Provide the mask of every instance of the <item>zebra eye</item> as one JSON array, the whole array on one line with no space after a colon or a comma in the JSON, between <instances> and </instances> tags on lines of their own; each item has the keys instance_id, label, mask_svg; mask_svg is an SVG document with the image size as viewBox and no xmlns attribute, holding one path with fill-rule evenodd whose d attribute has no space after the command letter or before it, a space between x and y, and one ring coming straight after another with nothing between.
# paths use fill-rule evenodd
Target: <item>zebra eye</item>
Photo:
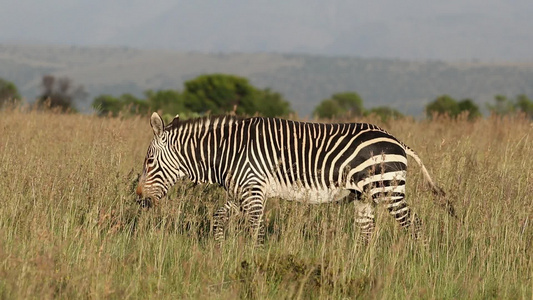
<instances>
[{"instance_id":1,"label":"zebra eye","mask_svg":"<svg viewBox=\"0 0 533 300\"><path fill-rule=\"evenodd\" d=\"M148 158L147 161L147 163L151 165L152 163L153 165L154 159L152 158Z\"/></svg>"}]
</instances>

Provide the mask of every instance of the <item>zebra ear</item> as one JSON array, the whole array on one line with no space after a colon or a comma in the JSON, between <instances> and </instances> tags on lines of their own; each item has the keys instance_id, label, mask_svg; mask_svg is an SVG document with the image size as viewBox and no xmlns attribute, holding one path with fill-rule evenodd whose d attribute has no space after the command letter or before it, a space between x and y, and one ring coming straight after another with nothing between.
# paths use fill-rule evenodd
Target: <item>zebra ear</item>
<instances>
[{"instance_id":1,"label":"zebra ear","mask_svg":"<svg viewBox=\"0 0 533 300\"><path fill-rule=\"evenodd\" d=\"M164 122L161 117L157 112L154 112L151 117L150 122L151 126L155 136L159 136L163 133L164 129Z\"/></svg>"},{"instance_id":2,"label":"zebra ear","mask_svg":"<svg viewBox=\"0 0 533 300\"><path fill-rule=\"evenodd\" d=\"M172 128L176 128L178 127L179 119L179 115L177 114L172 121Z\"/></svg>"}]
</instances>

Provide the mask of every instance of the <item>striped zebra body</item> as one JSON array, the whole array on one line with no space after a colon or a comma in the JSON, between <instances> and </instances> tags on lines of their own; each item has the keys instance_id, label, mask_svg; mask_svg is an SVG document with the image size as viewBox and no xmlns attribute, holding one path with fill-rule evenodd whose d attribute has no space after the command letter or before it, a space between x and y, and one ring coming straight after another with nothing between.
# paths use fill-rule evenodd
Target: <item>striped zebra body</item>
<instances>
[{"instance_id":1,"label":"striped zebra body","mask_svg":"<svg viewBox=\"0 0 533 300\"><path fill-rule=\"evenodd\" d=\"M214 228L216 240L223 239L224 229L230 213L240 209L248 216L254 233L261 243L264 236L263 215L265 198L274 197L314 204L332 202L347 198L355 201L358 213L357 221L360 225L365 240L370 239L374 226L374 205L383 201L390 212L405 229L415 224L415 235L418 235L420 220L412 214L405 200L405 181L408 155L414 158L421 167L425 177L435 193L442 194L441 190L433 183L420 159L411 149L382 129L374 125L361 123L326 124L301 122L272 118L262 118L258 117L245 119L230 116L203 118L185 121L180 121L177 116L166 128L158 113L153 113L151 120L154 138L149 148L137 190L139 199L161 199L178 179L185 176L197 183L207 182L221 184L228 192L231 200L216 212Z\"/></svg>"}]
</instances>

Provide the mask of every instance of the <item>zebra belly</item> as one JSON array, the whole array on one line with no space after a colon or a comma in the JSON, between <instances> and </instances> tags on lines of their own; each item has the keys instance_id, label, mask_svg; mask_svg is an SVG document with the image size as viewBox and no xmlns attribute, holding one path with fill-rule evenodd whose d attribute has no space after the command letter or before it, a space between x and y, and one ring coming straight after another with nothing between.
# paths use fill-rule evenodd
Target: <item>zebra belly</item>
<instances>
[{"instance_id":1,"label":"zebra belly","mask_svg":"<svg viewBox=\"0 0 533 300\"><path fill-rule=\"evenodd\" d=\"M277 197L291 201L295 201L312 204L317 204L333 202L341 200L350 194L350 190L343 187L325 188L315 188L307 187L300 183L295 183L291 185L280 184L273 179L266 184L266 197Z\"/></svg>"},{"instance_id":2,"label":"zebra belly","mask_svg":"<svg viewBox=\"0 0 533 300\"><path fill-rule=\"evenodd\" d=\"M342 200L353 191L363 192L366 189L371 197L379 193L391 193L389 192L405 194L405 183L406 170L399 171L392 171L377 175L367 176L356 182L349 180L340 184L344 184L344 186L318 187L311 187L300 182L295 182L291 184L280 183L279 181L273 178L267 181L265 192L266 197L278 197L286 200L302 202L312 204L317 204L333 202ZM385 181L393 184L381 186L380 183ZM396 181L400 184L394 184Z\"/></svg>"}]
</instances>

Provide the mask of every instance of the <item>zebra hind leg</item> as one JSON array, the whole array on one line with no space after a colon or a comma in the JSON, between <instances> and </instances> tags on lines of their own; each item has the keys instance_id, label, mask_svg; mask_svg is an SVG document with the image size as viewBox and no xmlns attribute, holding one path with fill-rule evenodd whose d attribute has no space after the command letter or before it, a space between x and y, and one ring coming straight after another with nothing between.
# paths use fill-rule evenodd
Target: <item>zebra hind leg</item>
<instances>
[{"instance_id":1,"label":"zebra hind leg","mask_svg":"<svg viewBox=\"0 0 533 300\"><path fill-rule=\"evenodd\" d=\"M422 223L420 219L416 213L411 213L411 209L405 200L404 192L395 192L381 197L381 201L385 200L388 211L390 215L394 217L401 227L408 231L410 230L413 237L418 240L421 238Z\"/></svg>"}]
</instances>

